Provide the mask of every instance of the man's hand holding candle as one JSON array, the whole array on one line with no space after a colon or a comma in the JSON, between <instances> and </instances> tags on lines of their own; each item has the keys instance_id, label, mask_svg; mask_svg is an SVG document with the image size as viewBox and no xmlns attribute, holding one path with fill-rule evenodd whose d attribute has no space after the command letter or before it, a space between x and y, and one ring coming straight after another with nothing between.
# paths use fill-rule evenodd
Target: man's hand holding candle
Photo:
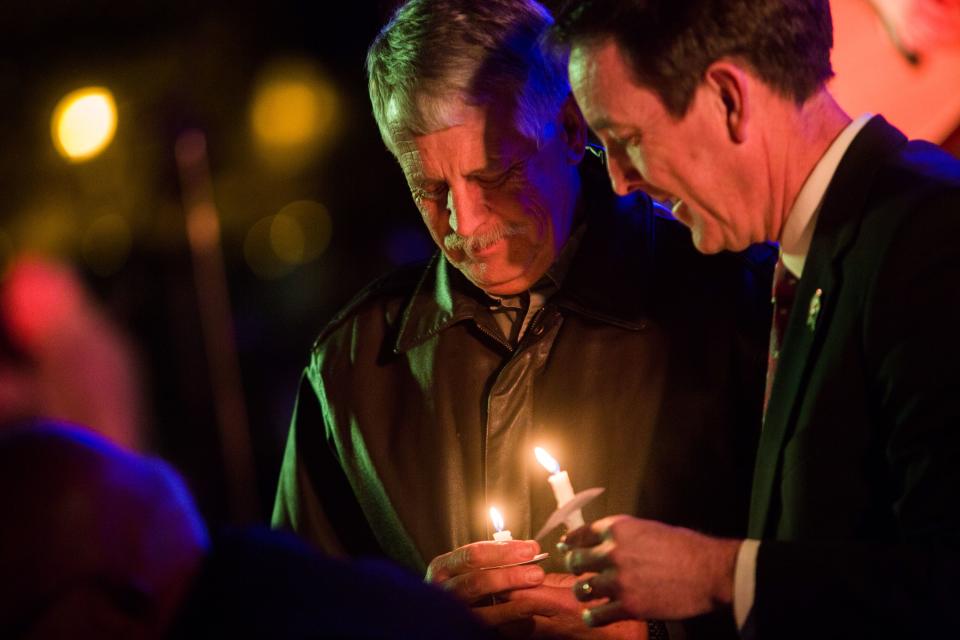
<instances>
[{"instance_id":1,"label":"man's hand holding candle","mask_svg":"<svg viewBox=\"0 0 960 640\"><path fill-rule=\"evenodd\" d=\"M540 584L544 578L544 570L536 565L515 565L535 560L540 548L536 541L513 541L510 530L506 530L503 516L496 507L490 507L489 514L495 530L493 542L478 542L469 544L433 559L428 567L426 580L440 585L468 604L472 605L487 602L494 596L512 590L529 588ZM488 617L481 613L482 618Z\"/></svg>"},{"instance_id":2,"label":"man's hand holding candle","mask_svg":"<svg viewBox=\"0 0 960 640\"><path fill-rule=\"evenodd\" d=\"M426 580L441 586L465 602L472 605L488 600L492 596L518 589L526 589L542 584L545 574L541 567L534 564L497 568L490 568L532 560L540 549L539 544L532 540L512 540L508 541L484 541L471 543L435 558L431 561L427 569ZM486 618L479 607L477 613ZM482 607L489 610L494 607Z\"/></svg>"}]
</instances>

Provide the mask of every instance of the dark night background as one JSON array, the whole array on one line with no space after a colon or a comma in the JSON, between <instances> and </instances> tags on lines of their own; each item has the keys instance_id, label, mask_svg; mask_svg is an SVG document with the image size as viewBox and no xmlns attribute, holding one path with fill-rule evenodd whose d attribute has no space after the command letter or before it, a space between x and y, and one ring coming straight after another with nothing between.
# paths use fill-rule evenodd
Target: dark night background
<instances>
[{"instance_id":1,"label":"dark night background","mask_svg":"<svg viewBox=\"0 0 960 640\"><path fill-rule=\"evenodd\" d=\"M3 94L0 133L4 148L0 158L1 225L8 249L40 251L72 261L92 290L136 344L145 378L149 449L172 461L187 477L206 515L215 522L231 520L202 335L174 152L176 135L195 126L206 133L215 197L219 209L240 366L255 458L260 520L268 518L294 394L310 343L327 318L363 285L396 261L414 259L430 249L399 172L382 146L367 105L363 65L365 48L392 9L392 2L306 2L236 3L220 6L182 1L161 3L134 1L16 3L3 9L0 78ZM336 91L340 108L326 147L306 162L279 170L262 161L253 142L248 117L257 75L274 60L292 58L312 63ZM300 199L323 203L332 221L332 239L323 254L280 275L258 276L245 259L244 241L253 224ZM68 164L51 145L50 114L61 95L86 85L107 86L115 96L119 113L116 138L101 156L82 164ZM126 218L132 239L127 257L113 269L92 269L84 259L83 229L106 210Z\"/></svg>"}]
</instances>

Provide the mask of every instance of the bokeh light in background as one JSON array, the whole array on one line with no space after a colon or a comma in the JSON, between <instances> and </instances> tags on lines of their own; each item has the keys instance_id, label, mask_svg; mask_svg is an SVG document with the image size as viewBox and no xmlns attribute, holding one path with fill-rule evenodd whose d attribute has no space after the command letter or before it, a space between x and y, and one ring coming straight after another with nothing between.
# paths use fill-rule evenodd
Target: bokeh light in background
<instances>
[{"instance_id":1,"label":"bokeh light in background","mask_svg":"<svg viewBox=\"0 0 960 640\"><path fill-rule=\"evenodd\" d=\"M0 54L0 83L14 99L0 101L0 134L6 152L0 155L0 190L5 196L0 218L0 257L28 252L70 264L134 346L145 380L144 436L152 450L175 464L198 494L204 514L216 525L231 516L227 474L222 458L210 364L199 327L201 315L180 181L174 159L174 142L185 130L200 129L209 140L210 199L220 213L224 266L228 280L262 506L272 502L294 394L309 346L328 319L362 287L391 266L382 250L385 236L398 225L420 222L401 173L384 147L370 114L363 64L366 47L392 11L393 0L355 3L240 3L227 13L206 2L134 3L108 0L93 9L83 3L15 3L5 7L2 25L9 54ZM103 87L100 99L82 103L80 88ZM68 123L79 121L87 143L67 137Z\"/></svg>"},{"instance_id":2,"label":"bokeh light in background","mask_svg":"<svg viewBox=\"0 0 960 640\"><path fill-rule=\"evenodd\" d=\"M296 171L312 160L333 140L339 118L340 102L336 89L312 60L289 58L271 61L264 66L255 82L250 113L250 121L255 143L266 163L276 169Z\"/></svg>"},{"instance_id":3,"label":"bokeh light in background","mask_svg":"<svg viewBox=\"0 0 960 640\"><path fill-rule=\"evenodd\" d=\"M332 220L325 206L315 201L300 200L287 205L276 214L262 218L253 225L247 233L244 245L244 252L248 265L257 276L264 279L276 278L291 272L295 267L316 260L329 246L332 235Z\"/></svg>"},{"instance_id":4,"label":"bokeh light in background","mask_svg":"<svg viewBox=\"0 0 960 640\"><path fill-rule=\"evenodd\" d=\"M88 87L71 92L62 98L54 109L51 125L51 132L54 144L60 154L72 162L81 162L93 158L105 149L113 139L117 125L117 112L115 100L109 90L101 87Z\"/></svg>"}]
</instances>

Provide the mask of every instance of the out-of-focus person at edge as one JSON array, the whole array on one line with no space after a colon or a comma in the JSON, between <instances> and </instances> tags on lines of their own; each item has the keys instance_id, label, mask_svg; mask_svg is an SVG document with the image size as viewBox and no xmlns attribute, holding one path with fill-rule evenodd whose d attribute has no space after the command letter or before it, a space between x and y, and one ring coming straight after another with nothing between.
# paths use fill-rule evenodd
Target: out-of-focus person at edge
<instances>
[{"instance_id":1,"label":"out-of-focus person at edge","mask_svg":"<svg viewBox=\"0 0 960 640\"><path fill-rule=\"evenodd\" d=\"M124 639L239 637L250 638L467 638L479 640L491 636L458 601L383 561L345 561L327 558L289 534L261 528L231 529L209 534L181 478L166 463L122 450L92 431L68 424L43 421L0 430L0 507L8 517L0 531L0 568L5 579L0 586L0 637L44 640L63 638Z\"/></svg>"},{"instance_id":2,"label":"out-of-focus person at edge","mask_svg":"<svg viewBox=\"0 0 960 640\"><path fill-rule=\"evenodd\" d=\"M530 538L557 506L544 470L534 460L534 446L543 446L559 460L576 486L607 488L586 512L628 512L722 535L743 535L750 472L760 425L770 305L771 250L762 246L757 254L702 256L692 248L687 230L663 214L646 193L619 200L610 190L596 149L587 149L587 129L566 79L566 58L540 42L553 18L533 0L415 0L400 7L368 51L369 89L375 117L386 146L398 160L423 220L439 250L429 262L401 269L371 284L321 331L303 376L284 459L273 517L275 526L290 528L330 553L386 555L468 601L486 622L519 635L645 637L648 627L630 622L598 631L585 628L570 587L575 579L553 558L542 566L488 567L531 559L540 546ZM720 637L736 634L731 620L707 616L669 629L677 637ZM499 507L516 541L493 544L487 509ZM540 542L548 549L559 539L558 531Z\"/></svg>"},{"instance_id":3,"label":"out-of-focus person at edge","mask_svg":"<svg viewBox=\"0 0 960 640\"><path fill-rule=\"evenodd\" d=\"M831 74L832 23L827 0L599 0L567 4L558 19L558 35L572 45L569 68L573 91L590 126L609 147L609 174L618 193L647 188L670 196L679 219L692 228L695 245L704 253L740 249L754 242L779 241L782 255L777 272L775 320L771 333L771 386L753 479L748 539L712 538L690 529L624 515L601 519L568 535L568 566L575 572L600 572L574 586L581 598L607 597L611 601L584 614L594 626L629 617L677 619L725 609L747 638L957 637L960 623L952 604L960 597L960 408L960 294L960 163L929 142L909 141L880 116L849 117L823 86Z\"/></svg>"},{"instance_id":4,"label":"out-of-focus person at edge","mask_svg":"<svg viewBox=\"0 0 960 640\"><path fill-rule=\"evenodd\" d=\"M882 21L894 43L904 51L915 56L935 55L937 48L960 48L960 0L868 0Z\"/></svg>"},{"instance_id":5,"label":"out-of-focus person at edge","mask_svg":"<svg viewBox=\"0 0 960 640\"><path fill-rule=\"evenodd\" d=\"M0 280L0 425L13 424L39 416L85 424L123 446L138 450L148 448L148 434L144 432L143 397L139 364L134 346L96 301L70 266L38 255L22 255L14 258Z\"/></svg>"}]
</instances>

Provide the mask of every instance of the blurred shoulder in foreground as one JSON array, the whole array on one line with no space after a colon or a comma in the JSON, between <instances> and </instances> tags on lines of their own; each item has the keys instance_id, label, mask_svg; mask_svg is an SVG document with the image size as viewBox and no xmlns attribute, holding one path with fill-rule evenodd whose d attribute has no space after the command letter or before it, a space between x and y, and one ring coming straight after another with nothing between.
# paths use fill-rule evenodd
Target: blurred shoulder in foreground
<instances>
[{"instance_id":1,"label":"blurred shoulder in foreground","mask_svg":"<svg viewBox=\"0 0 960 640\"><path fill-rule=\"evenodd\" d=\"M90 431L49 421L0 431L0 508L11 517L0 531L0 565L5 575L18 577L0 584L0 638L145 638L237 635L242 637L483 638L487 633L460 604L387 563L345 562L324 558L292 536L259 529L228 531L210 538L183 480L164 462L124 451Z\"/></svg>"}]
</instances>

